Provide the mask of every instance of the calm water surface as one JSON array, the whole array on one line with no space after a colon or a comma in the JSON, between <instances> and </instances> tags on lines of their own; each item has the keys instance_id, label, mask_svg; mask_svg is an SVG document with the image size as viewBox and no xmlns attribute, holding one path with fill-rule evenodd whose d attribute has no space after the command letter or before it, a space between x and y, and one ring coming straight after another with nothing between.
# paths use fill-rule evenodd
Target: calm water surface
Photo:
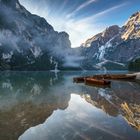
<instances>
[{"instance_id":1,"label":"calm water surface","mask_svg":"<svg viewBox=\"0 0 140 140\"><path fill-rule=\"evenodd\" d=\"M77 84L73 83L73 77L77 76L86 75L92 75L98 73L93 71L84 73L82 72L60 72L56 74L51 72L0 72L0 140L140 140L140 82L127 82L113 81L110 88L93 87L82 84ZM121 72L111 72L114 73L123 73Z\"/></svg>"}]
</instances>

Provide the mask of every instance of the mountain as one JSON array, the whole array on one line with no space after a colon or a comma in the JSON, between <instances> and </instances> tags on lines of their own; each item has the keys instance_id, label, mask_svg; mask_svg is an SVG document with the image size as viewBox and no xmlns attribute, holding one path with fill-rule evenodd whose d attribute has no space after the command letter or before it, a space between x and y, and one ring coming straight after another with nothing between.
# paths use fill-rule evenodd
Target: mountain
<instances>
[{"instance_id":1,"label":"mountain","mask_svg":"<svg viewBox=\"0 0 140 140\"><path fill-rule=\"evenodd\" d=\"M119 27L116 25L109 27L104 31L96 35L89 39L84 43L80 46L83 48L83 56L85 56L85 62L82 64L92 69L94 68L120 69L127 69L127 67L129 63L131 60L135 60L136 58L140 57L140 12L137 12L131 16L128 20L123 27Z\"/></svg>"},{"instance_id":2,"label":"mountain","mask_svg":"<svg viewBox=\"0 0 140 140\"><path fill-rule=\"evenodd\" d=\"M69 35L65 32L56 32L53 28L44 18L34 15L29 12L20 4L18 0L0 0L0 70L54 70L61 69L59 70L85 69L104 69L102 70L110 69L128 69L129 63L134 61L140 57L140 12L133 14L128 20L122 28L116 25L106 28L106 30L96 35L89 39L78 48L72 49L71 47L71 43L69 39Z\"/></svg>"},{"instance_id":3,"label":"mountain","mask_svg":"<svg viewBox=\"0 0 140 140\"><path fill-rule=\"evenodd\" d=\"M59 69L63 69L66 67L71 67L71 65L76 65L74 61L68 59L72 56L70 55L74 56L75 50L71 49L71 45L68 34L64 32L60 32L54 31L53 27L43 18L40 17L36 15L34 15L29 12L22 6L20 4L17 0L0 0L0 70L53 70L59 68Z\"/></svg>"}]
</instances>

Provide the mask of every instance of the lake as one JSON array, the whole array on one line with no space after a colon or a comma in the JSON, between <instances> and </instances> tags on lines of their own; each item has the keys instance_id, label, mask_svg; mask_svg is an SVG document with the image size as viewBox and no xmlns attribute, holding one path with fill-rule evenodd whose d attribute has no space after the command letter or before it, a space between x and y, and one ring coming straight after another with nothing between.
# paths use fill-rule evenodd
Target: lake
<instances>
[{"instance_id":1,"label":"lake","mask_svg":"<svg viewBox=\"0 0 140 140\"><path fill-rule=\"evenodd\" d=\"M50 72L0 72L0 140L140 140L140 82L112 81L111 87L105 88L89 86L83 84L79 84L73 83L73 77L78 76L98 74L103 73L101 72L91 71L87 72L77 71L71 71L67 72L60 72L56 73ZM117 71L111 72L108 73L128 73L125 71Z\"/></svg>"}]
</instances>

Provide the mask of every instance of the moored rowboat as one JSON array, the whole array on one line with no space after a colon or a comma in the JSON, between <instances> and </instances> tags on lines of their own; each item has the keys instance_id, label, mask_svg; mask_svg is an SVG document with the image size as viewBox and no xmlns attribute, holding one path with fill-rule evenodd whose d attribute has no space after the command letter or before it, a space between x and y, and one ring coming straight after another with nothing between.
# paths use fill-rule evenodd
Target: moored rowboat
<instances>
[{"instance_id":1,"label":"moored rowboat","mask_svg":"<svg viewBox=\"0 0 140 140\"><path fill-rule=\"evenodd\" d=\"M104 75L97 75L85 77L80 77L74 78L74 82L79 83L83 83L85 78L92 78L102 80L102 79L105 80L103 79L114 80L135 80L136 79L136 75L122 74L118 75L117 73L117 75L113 74L115 75L110 74L106 74Z\"/></svg>"},{"instance_id":2,"label":"moored rowboat","mask_svg":"<svg viewBox=\"0 0 140 140\"><path fill-rule=\"evenodd\" d=\"M85 83L87 85L99 85L99 86L101 85L106 86L110 86L111 83L112 82L107 80L111 80L125 80L123 81L127 80L125 81L130 80L134 80L138 77L137 74L115 74L117 75L113 74L115 75L111 74L105 74L103 75L98 75L83 77L79 77L73 78L73 82L78 83Z\"/></svg>"}]
</instances>

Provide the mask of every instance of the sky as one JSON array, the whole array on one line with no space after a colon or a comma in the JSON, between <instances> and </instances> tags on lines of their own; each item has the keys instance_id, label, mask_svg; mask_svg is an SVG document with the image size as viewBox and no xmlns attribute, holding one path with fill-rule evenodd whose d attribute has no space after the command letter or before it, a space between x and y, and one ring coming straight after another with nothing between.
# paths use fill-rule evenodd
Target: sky
<instances>
[{"instance_id":1,"label":"sky","mask_svg":"<svg viewBox=\"0 0 140 140\"><path fill-rule=\"evenodd\" d=\"M106 28L112 25L116 25L123 26L124 24L130 16L134 13L138 11L140 11L140 0L19 0L22 5L28 10L32 13L40 16L45 18L46 19L48 23L52 25L56 31L64 31L68 33L69 34L72 47L77 47L79 46L89 38L98 33L103 31Z\"/></svg>"}]
</instances>

